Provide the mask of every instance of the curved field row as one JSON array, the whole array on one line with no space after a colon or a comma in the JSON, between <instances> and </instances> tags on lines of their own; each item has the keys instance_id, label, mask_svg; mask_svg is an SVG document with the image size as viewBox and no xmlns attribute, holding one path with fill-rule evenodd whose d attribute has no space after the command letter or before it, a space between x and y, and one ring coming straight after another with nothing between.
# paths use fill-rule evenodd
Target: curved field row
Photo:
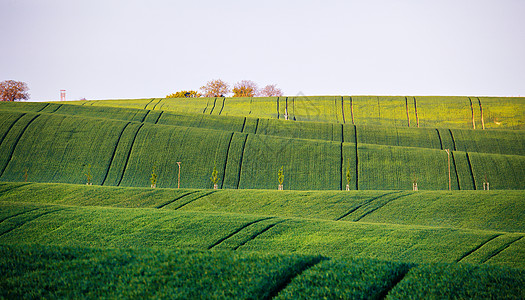
<instances>
[{"instance_id":1,"label":"curved field row","mask_svg":"<svg viewBox=\"0 0 525 300\"><path fill-rule=\"evenodd\" d=\"M0 245L0 268L2 272L0 296L8 298L34 297L41 298L59 297L64 298L102 297L159 298L245 298L260 299L274 297L278 299L305 299L310 298L351 299L424 297L447 298L500 298L504 294L509 298L523 297L524 275L522 270L491 267L478 267L450 264L428 264L416 265L361 259L327 259L319 256L239 253L228 251L150 250L144 249L105 249L74 247L40 246L12 246Z\"/></svg>"},{"instance_id":2,"label":"curved field row","mask_svg":"<svg viewBox=\"0 0 525 300\"><path fill-rule=\"evenodd\" d=\"M522 200L523 191L421 191L417 192L399 191L291 191L247 190L202 190L180 189L123 188L64 184L30 183L0 183L0 201L14 203L31 201L34 203L79 206L99 206L129 208L158 208L183 211L216 212L254 215L262 217L299 218L408 225L444 227L520 233L525 233L525 228L521 221L525 210L525 204Z\"/></svg>"},{"instance_id":3,"label":"curved field row","mask_svg":"<svg viewBox=\"0 0 525 300\"><path fill-rule=\"evenodd\" d=\"M219 187L272 189L277 187L277 170L283 165L285 177L284 189L305 190L341 190L346 188L346 172L350 171L350 188L363 190L412 189L412 182L416 180L421 190L448 190L448 158L445 151L433 149L333 142L328 141L284 138L257 134L245 134L222 130L215 130L192 127L171 126L93 118L85 118L58 114L2 112L7 117L6 130L0 148L0 179L6 181L23 181L26 175L30 181L45 182L84 183L90 173L94 184L130 186L149 186L153 169L158 176L158 187L176 187L179 183L177 162L181 162L180 186L190 188L211 188L210 174L214 167L218 170ZM525 156L472 153L453 151L451 157L451 185L453 189L483 189L483 182L488 179L491 189L524 189L525 167Z\"/></svg>"},{"instance_id":4,"label":"curved field row","mask_svg":"<svg viewBox=\"0 0 525 300\"><path fill-rule=\"evenodd\" d=\"M131 209L100 207L80 207L40 204L1 202L2 220L0 224L0 244L28 244L55 245L61 246L114 248L143 247L158 249L224 249L262 252L312 254L333 257L355 257L420 263L433 262L459 262L495 238L503 234L498 232L448 228L332 221L296 218L283 219L275 217L270 219L251 215L228 214L215 212L198 212L141 208ZM486 264L510 266L524 268L523 249L509 247L488 260ZM502 254L506 255L504 261L496 259Z\"/></svg>"},{"instance_id":5,"label":"curved field row","mask_svg":"<svg viewBox=\"0 0 525 300\"><path fill-rule=\"evenodd\" d=\"M47 104L39 103L0 103L0 110L6 112L43 112L56 114L120 120L127 121L212 129L274 136L290 138L309 139L355 143L356 139L358 143L438 149L446 149L471 152L517 155L525 155L525 131L519 130L479 130L394 127L363 125L339 124L315 122L298 122L270 119L261 119L248 117L222 116L203 114L179 113L163 111L97 106L87 106L51 103ZM13 114L5 114L8 119ZM8 122L3 128L9 127Z\"/></svg>"},{"instance_id":6,"label":"curved field row","mask_svg":"<svg viewBox=\"0 0 525 300\"><path fill-rule=\"evenodd\" d=\"M341 123L356 125L376 125L399 126L424 127L463 128L467 129L480 128L495 128L524 129L524 97L467 97L439 96L298 96L294 97L220 98L180 98L154 99L155 106L151 104L152 99L88 101L69 102L86 106L108 106L142 108L190 113L198 113L231 116L252 116L257 118L276 119L284 119L287 114L289 120Z\"/></svg>"}]
</instances>

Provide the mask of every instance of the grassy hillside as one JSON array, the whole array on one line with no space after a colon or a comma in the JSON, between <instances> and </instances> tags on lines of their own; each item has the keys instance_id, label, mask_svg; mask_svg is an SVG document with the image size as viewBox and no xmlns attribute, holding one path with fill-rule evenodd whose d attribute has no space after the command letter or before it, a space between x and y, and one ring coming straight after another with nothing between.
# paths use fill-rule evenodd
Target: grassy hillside
<instances>
[{"instance_id":1,"label":"grassy hillside","mask_svg":"<svg viewBox=\"0 0 525 300\"><path fill-rule=\"evenodd\" d=\"M0 144L0 179L6 181L25 181L25 173L31 181L50 182L83 183L87 180L86 174L91 174L93 184L121 186L149 186L149 179L154 168L158 176L158 187L176 187L178 183L178 162L182 162L181 185L188 188L211 188L210 174L214 167L219 171L219 187L227 188L272 189L277 186L277 170L283 165L285 176L285 189L312 190L340 190L346 187L346 172L350 172L350 189L411 189L413 180L417 180L420 190L448 190L448 157L442 148L456 149L451 156L451 180L453 189L482 189L486 177L493 189L525 189L525 160L520 145L525 141L522 131L499 131L499 136L490 131L478 131L473 135L460 130L452 131L446 130L347 126L323 123L304 123L310 125L302 129L299 123L242 118L200 119L162 113L149 118L153 113L118 109L112 112L115 117L95 117L85 112L86 107L60 105L53 109L54 113L32 112L20 110L21 104L0 105L3 121ZM28 109L45 110L53 104L28 105ZM138 118L145 122L132 121ZM179 126L186 123L192 126Z\"/></svg>"},{"instance_id":2,"label":"grassy hillside","mask_svg":"<svg viewBox=\"0 0 525 300\"><path fill-rule=\"evenodd\" d=\"M483 122L486 128L525 129L525 113L524 97L461 97L439 96L297 96L295 97L243 98L183 98L120 100L86 101L69 102L86 106L105 106L122 107L215 115L251 117L270 119L284 119L287 111L289 120L302 121L311 121L335 123L344 123L356 125L408 126L417 127L418 123L420 127L465 128L482 128L481 111L483 111ZM474 125L471 120L474 113Z\"/></svg>"}]
</instances>

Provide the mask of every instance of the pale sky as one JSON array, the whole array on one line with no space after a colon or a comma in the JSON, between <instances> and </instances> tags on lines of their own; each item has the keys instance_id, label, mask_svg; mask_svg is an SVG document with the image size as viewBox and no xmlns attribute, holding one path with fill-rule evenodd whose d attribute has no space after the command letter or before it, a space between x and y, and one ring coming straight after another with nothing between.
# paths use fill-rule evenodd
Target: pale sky
<instances>
[{"instance_id":1,"label":"pale sky","mask_svg":"<svg viewBox=\"0 0 525 300\"><path fill-rule=\"evenodd\" d=\"M87 0L0 0L0 81L11 79L27 82L32 100L58 100L61 88L67 90L67 100L90 99L144 98L162 97L179 90L198 89L208 81L220 78L232 85L239 80L253 80L261 86L275 83L287 95L485 95L512 96L525 95L525 0L445 0L281 1L249 1Z\"/></svg>"}]
</instances>

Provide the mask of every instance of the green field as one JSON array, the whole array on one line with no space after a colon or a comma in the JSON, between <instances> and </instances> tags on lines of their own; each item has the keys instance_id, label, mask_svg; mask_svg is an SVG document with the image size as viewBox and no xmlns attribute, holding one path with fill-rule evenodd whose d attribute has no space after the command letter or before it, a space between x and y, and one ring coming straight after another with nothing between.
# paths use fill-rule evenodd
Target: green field
<instances>
[{"instance_id":1,"label":"green field","mask_svg":"<svg viewBox=\"0 0 525 300\"><path fill-rule=\"evenodd\" d=\"M0 298L104 298L351 299L443 299L474 298L525 299L525 102L524 98L375 96L322 96L312 97L147 99L37 103L0 103ZM278 191L277 170L284 168L284 191ZM218 190L212 189L211 174L214 167L218 172ZM157 174L156 188L150 188L152 173ZM480 105L486 130L482 129ZM411 190L416 181L419 191ZM488 180L490 191L483 190Z\"/></svg>"}]
</instances>

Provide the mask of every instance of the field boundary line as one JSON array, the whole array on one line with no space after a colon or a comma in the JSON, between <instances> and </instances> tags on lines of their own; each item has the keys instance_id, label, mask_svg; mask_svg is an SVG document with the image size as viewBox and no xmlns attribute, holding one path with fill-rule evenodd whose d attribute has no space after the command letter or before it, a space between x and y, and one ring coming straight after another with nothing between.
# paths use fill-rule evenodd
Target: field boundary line
<instances>
[{"instance_id":1,"label":"field boundary line","mask_svg":"<svg viewBox=\"0 0 525 300\"><path fill-rule=\"evenodd\" d=\"M476 247L470 250L465 253L457 260L455 261L458 263L465 258L482 247L483 246L494 239L500 236L502 236L502 234L496 234L492 236L487 240Z\"/></svg>"},{"instance_id":2,"label":"field boundary line","mask_svg":"<svg viewBox=\"0 0 525 300\"><path fill-rule=\"evenodd\" d=\"M265 220L271 219L274 217L265 217L267 218L263 218L250 222L249 222L241 226L235 230L233 232L222 238L221 238L213 244L206 249L210 250L214 247L220 244L226 240L230 238L244 229L252 225Z\"/></svg>"},{"instance_id":3,"label":"field boundary line","mask_svg":"<svg viewBox=\"0 0 525 300\"><path fill-rule=\"evenodd\" d=\"M221 184L221 188L224 186L224 182L225 178L227 165L228 161L229 150L230 150L232 140L235 133L236 132L232 132L230 137L226 152L224 166L223 170L223 174Z\"/></svg>"},{"instance_id":4,"label":"field boundary line","mask_svg":"<svg viewBox=\"0 0 525 300\"><path fill-rule=\"evenodd\" d=\"M6 190L0 192L0 197L4 195L6 193L18 188L26 186L32 184L32 182L28 182L26 183L12 187Z\"/></svg>"},{"instance_id":5,"label":"field boundary line","mask_svg":"<svg viewBox=\"0 0 525 300\"><path fill-rule=\"evenodd\" d=\"M9 127L5 134L4 134L2 138L0 138L0 147L3 142L5 138L8 134L9 132L20 119L28 113L23 113L17 118L16 118Z\"/></svg>"},{"instance_id":6,"label":"field boundary line","mask_svg":"<svg viewBox=\"0 0 525 300\"><path fill-rule=\"evenodd\" d=\"M512 241L505 244L503 246L492 253L485 259L481 262L482 265L505 250L509 247L514 243L523 238L525 236L520 236L518 237Z\"/></svg>"},{"instance_id":7,"label":"field boundary line","mask_svg":"<svg viewBox=\"0 0 525 300\"><path fill-rule=\"evenodd\" d=\"M381 195L368 200L357 206L353 208L349 211L341 216L335 219L334 220L334 221L338 221L344 218L363 206L368 204L382 197L383 197L397 193L400 193L400 191L395 191L397 192L392 192L384 194Z\"/></svg>"},{"instance_id":8,"label":"field boundary line","mask_svg":"<svg viewBox=\"0 0 525 300\"><path fill-rule=\"evenodd\" d=\"M357 222L362 219L366 216L378 210L388 204L403 197L405 197L412 194L409 193L407 194L401 195L397 197L391 199L384 203L384 204L377 207L365 213L356 219L354 219L354 222Z\"/></svg>"},{"instance_id":9,"label":"field boundary line","mask_svg":"<svg viewBox=\"0 0 525 300\"><path fill-rule=\"evenodd\" d=\"M383 290L379 295L378 299L385 299L390 292L404 279L411 269L411 267L408 267L407 269L402 272L397 276L394 279L387 289Z\"/></svg>"},{"instance_id":10,"label":"field boundary line","mask_svg":"<svg viewBox=\"0 0 525 300\"><path fill-rule=\"evenodd\" d=\"M210 192L209 192L199 196L196 198L183 204L176 208L173 209L176 210L177 210L195 201L204 197L206 197L218 191L212 191Z\"/></svg>"},{"instance_id":11,"label":"field boundary line","mask_svg":"<svg viewBox=\"0 0 525 300\"><path fill-rule=\"evenodd\" d=\"M182 198L189 195L196 193L198 191L193 191L185 193L183 195L176 197L176 198L165 203L155 207L155 208L160 209L161 209L166 206L173 203Z\"/></svg>"},{"instance_id":12,"label":"field boundary line","mask_svg":"<svg viewBox=\"0 0 525 300\"><path fill-rule=\"evenodd\" d=\"M134 136L127 156L125 162L123 170L119 180L117 184L117 186L120 186L121 183L125 174L125 172L127 168L130 156L135 142L137 136L142 127L143 127L144 123L141 123Z\"/></svg>"},{"instance_id":13,"label":"field boundary line","mask_svg":"<svg viewBox=\"0 0 525 300\"><path fill-rule=\"evenodd\" d=\"M108 165L106 172L102 181L101 185L104 185L108 175L111 168L112 163L113 163L116 152L122 136L125 130L131 123L132 122L128 122L123 128L120 133L118 137L109 162Z\"/></svg>"},{"instance_id":14,"label":"field boundary line","mask_svg":"<svg viewBox=\"0 0 525 300\"><path fill-rule=\"evenodd\" d=\"M40 114L37 114L28 122L22 130L13 144L12 148L5 165L2 169L0 173L0 177L2 176L4 172L7 168L12 159L12 157L20 140L23 135L27 129L32 123L34 120L40 116Z\"/></svg>"},{"instance_id":15,"label":"field boundary line","mask_svg":"<svg viewBox=\"0 0 525 300\"><path fill-rule=\"evenodd\" d=\"M255 238L269 230L275 226L286 221L286 219L274 223L267 226L259 232L252 235L247 239L232 249L232 250L236 250L247 243L255 239ZM273 217L269 218L266 219L272 219Z\"/></svg>"},{"instance_id":16,"label":"field boundary line","mask_svg":"<svg viewBox=\"0 0 525 300\"><path fill-rule=\"evenodd\" d=\"M22 223L18 226L14 226L13 228L8 229L8 230L1 233L0 232L0 237L16 229L18 229L31 222L45 215L56 212L65 210L65 208L60 208L62 209L58 209L50 211L45 212L38 215L33 218ZM35 209L36 210L39 208Z\"/></svg>"},{"instance_id":17,"label":"field boundary line","mask_svg":"<svg viewBox=\"0 0 525 300\"><path fill-rule=\"evenodd\" d=\"M300 269L295 272L290 273L282 278L284 280L276 285L276 286L269 294L265 299L272 299L278 296L278 294L282 291L296 278L309 269L322 262L323 261L328 260L330 259L325 257L319 256L312 258L312 261L309 262L305 264Z\"/></svg>"},{"instance_id":18,"label":"field boundary line","mask_svg":"<svg viewBox=\"0 0 525 300\"><path fill-rule=\"evenodd\" d=\"M467 151L466 153L465 151L467 160L469 168L469 169L471 176L472 181L474 190L477 190L476 184L472 168L470 157Z\"/></svg>"},{"instance_id":19,"label":"field boundary line","mask_svg":"<svg viewBox=\"0 0 525 300\"><path fill-rule=\"evenodd\" d=\"M247 140L249 136L250 135L246 134L243 144L242 149L239 166L238 177L237 183L236 185L236 189L239 189L241 176L242 172L243 159L244 157L245 149L247 141Z\"/></svg>"},{"instance_id":20,"label":"field boundary line","mask_svg":"<svg viewBox=\"0 0 525 300\"><path fill-rule=\"evenodd\" d=\"M148 105L156 99L154 98L153 98L144 106L144 110L146 110Z\"/></svg>"}]
</instances>

